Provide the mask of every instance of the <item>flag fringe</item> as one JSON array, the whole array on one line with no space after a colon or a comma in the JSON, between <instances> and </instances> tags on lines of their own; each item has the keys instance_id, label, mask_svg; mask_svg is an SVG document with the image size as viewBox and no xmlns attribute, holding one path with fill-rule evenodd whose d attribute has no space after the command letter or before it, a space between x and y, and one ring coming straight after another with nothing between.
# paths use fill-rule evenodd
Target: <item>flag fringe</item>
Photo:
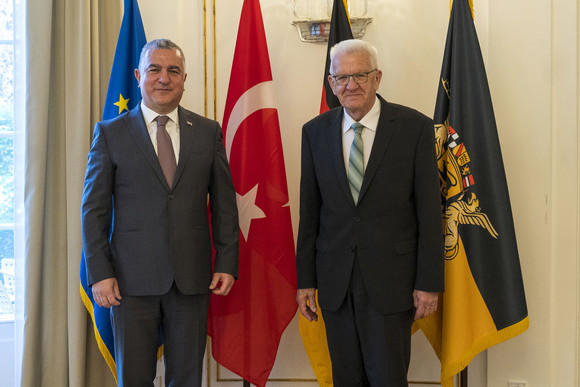
<instances>
[{"instance_id":1,"label":"flag fringe","mask_svg":"<svg viewBox=\"0 0 580 387\"><path fill-rule=\"evenodd\" d=\"M114 377L116 384L117 382L116 364L104 341L101 336L99 331L95 320L94 313L93 305L81 283L80 288L80 292L83 303L90 315L93 324L94 332L95 337L100 351Z\"/></svg>"},{"instance_id":2,"label":"flag fringe","mask_svg":"<svg viewBox=\"0 0 580 387\"><path fill-rule=\"evenodd\" d=\"M493 332L493 333L474 342L470 350L465 353L461 359L448 365L443 365L441 373L441 381L442 387L453 387L453 377L467 367L474 357L481 352L491 347L514 337L526 331L529 327L529 318L527 315L524 319L499 331Z\"/></svg>"}]
</instances>

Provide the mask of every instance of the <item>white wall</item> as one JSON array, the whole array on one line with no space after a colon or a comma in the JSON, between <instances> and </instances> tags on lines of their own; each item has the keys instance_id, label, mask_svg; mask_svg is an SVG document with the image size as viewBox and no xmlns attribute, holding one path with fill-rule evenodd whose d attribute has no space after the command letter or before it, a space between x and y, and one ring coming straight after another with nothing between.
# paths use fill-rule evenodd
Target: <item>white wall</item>
<instances>
[{"instance_id":1,"label":"white wall","mask_svg":"<svg viewBox=\"0 0 580 387\"><path fill-rule=\"evenodd\" d=\"M579 386L578 306L579 294L578 134L579 102L578 93L579 17L578 0L474 0L476 24L487 69L512 202L530 318L530 329L523 334L488 351L487 387L506 386L509 379L526 380L529 387L562 386ZM380 93L389 100L412 106L432 116L448 22L449 0L369 0L367 16L374 18L364 38L377 46L380 53L379 63L384 73ZM318 112L326 44L301 43L293 26L292 0L261 0L278 103L294 227L298 224L298 192L301 125ZM204 114L203 1L164 0L161 8L158 0L139 0L148 39L167 37L181 45L186 54L188 75L183 105ZM221 121L226 95L242 0L217 0L217 119ZM213 117L212 50L211 1L208 1L208 33L209 93L208 116Z\"/></svg>"},{"instance_id":2,"label":"white wall","mask_svg":"<svg viewBox=\"0 0 580 387\"><path fill-rule=\"evenodd\" d=\"M518 375L534 386L578 386L578 303L579 299L578 236L578 3L574 1L494 2L490 3L489 55L488 68L510 186L530 315L530 329L527 333L489 351L489 386L501 385L503 376Z\"/></svg>"},{"instance_id":3,"label":"white wall","mask_svg":"<svg viewBox=\"0 0 580 387\"><path fill-rule=\"evenodd\" d=\"M519 7L526 7L525 13L515 5L495 1L490 3L489 52L487 66L512 202L530 318L530 329L525 334L488 351L488 373L490 386L504 384L506 377L517 376L535 386L550 386L550 380L548 355L550 346L549 291L551 265L550 260L550 198L551 192L550 135L551 117L550 100L551 78L550 74L551 42L550 1L522 2Z\"/></svg>"}]
</instances>

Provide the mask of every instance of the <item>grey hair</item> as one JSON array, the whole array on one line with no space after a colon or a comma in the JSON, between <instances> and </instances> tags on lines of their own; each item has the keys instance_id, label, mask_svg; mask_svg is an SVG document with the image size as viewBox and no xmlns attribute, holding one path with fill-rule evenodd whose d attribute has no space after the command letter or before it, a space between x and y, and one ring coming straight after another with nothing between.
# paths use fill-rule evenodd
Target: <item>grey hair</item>
<instances>
[{"instance_id":1,"label":"grey hair","mask_svg":"<svg viewBox=\"0 0 580 387\"><path fill-rule=\"evenodd\" d=\"M350 39L339 42L330 49L331 71L332 71L334 59L337 57L340 57L346 54L351 54L366 53L369 58L372 69L378 68L378 52L375 46L365 41L360 40L356 39Z\"/></svg>"},{"instance_id":2,"label":"grey hair","mask_svg":"<svg viewBox=\"0 0 580 387\"><path fill-rule=\"evenodd\" d=\"M144 45L142 49L140 54L139 65L139 70L142 74L145 70L146 63L145 63L148 52L152 50L161 49L177 50L180 54L183 64L183 70L185 74L185 57L183 52L181 48L175 43L168 39L157 39L149 42Z\"/></svg>"}]
</instances>

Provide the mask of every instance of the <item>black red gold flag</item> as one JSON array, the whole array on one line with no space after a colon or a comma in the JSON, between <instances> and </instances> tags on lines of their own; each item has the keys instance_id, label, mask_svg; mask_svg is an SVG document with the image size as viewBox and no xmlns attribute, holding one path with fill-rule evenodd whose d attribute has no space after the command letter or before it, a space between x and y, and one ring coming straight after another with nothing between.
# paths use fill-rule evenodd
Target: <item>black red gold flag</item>
<instances>
[{"instance_id":1,"label":"black red gold flag","mask_svg":"<svg viewBox=\"0 0 580 387\"><path fill-rule=\"evenodd\" d=\"M319 313L318 322L312 323L301 315L299 317L299 328L302 339L312 367L320 386L325 387L333 386L331 362L326 337L326 332L322 314ZM323 80L324 80L320 108L320 114L340 105L337 97L333 94L328 81L328 76L330 72L330 51L333 46L341 41L353 38L347 7L346 0L334 0L333 4L328 43L325 68Z\"/></svg>"},{"instance_id":2,"label":"black red gold flag","mask_svg":"<svg viewBox=\"0 0 580 387\"><path fill-rule=\"evenodd\" d=\"M435 315L418 322L418 327L422 329L441 361L441 381L443 387L453 386L453 376L463 370L479 352L524 332L529 327L529 321L508 190L491 98L483 60L468 0L455 0L452 7L434 117L437 154L441 185L443 226L445 242L445 290L439 310Z\"/></svg>"},{"instance_id":3,"label":"black red gold flag","mask_svg":"<svg viewBox=\"0 0 580 387\"><path fill-rule=\"evenodd\" d=\"M349 16L347 12L346 0L334 0L329 35L327 50L325 70L323 79L324 83L322 94L320 109L320 114L341 104L338 99L333 93L328 82L328 76L330 72L330 49L339 42L345 40L352 39L353 35L351 29Z\"/></svg>"}]
</instances>

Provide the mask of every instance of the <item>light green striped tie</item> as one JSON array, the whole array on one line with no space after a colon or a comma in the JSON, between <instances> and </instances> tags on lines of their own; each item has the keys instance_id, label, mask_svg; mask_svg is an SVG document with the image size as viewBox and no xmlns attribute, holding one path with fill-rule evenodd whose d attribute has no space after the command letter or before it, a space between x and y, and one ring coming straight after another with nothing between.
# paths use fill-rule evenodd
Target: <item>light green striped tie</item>
<instances>
[{"instance_id":1,"label":"light green striped tie","mask_svg":"<svg viewBox=\"0 0 580 387\"><path fill-rule=\"evenodd\" d=\"M353 141L351 146L349 159L348 178L350 188L355 204L358 203L359 194L362 184L364 172L363 144L362 133L364 126L356 121L351 126L355 133Z\"/></svg>"}]
</instances>

